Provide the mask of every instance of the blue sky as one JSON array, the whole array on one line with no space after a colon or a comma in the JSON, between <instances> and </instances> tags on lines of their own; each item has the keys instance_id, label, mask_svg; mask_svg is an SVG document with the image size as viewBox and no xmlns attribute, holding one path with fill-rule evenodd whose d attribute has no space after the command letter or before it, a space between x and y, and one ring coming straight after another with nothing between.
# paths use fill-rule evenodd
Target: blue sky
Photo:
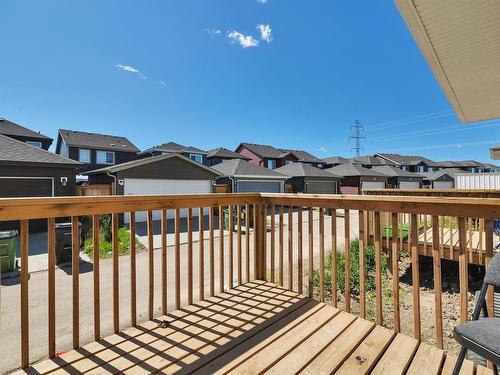
<instances>
[{"instance_id":1,"label":"blue sky","mask_svg":"<svg viewBox=\"0 0 500 375\"><path fill-rule=\"evenodd\" d=\"M353 120L359 119L366 128L365 154L381 151L423 155L436 159L474 159L489 162L488 147L500 141L500 134L494 121L464 125L460 123L418 49L392 1L221 0L107 1L102 0L60 1L29 1L1 0L0 9L2 16L0 79L0 115L55 138L58 127L126 136L141 149L170 140L207 149L223 146L233 149L242 141L305 149L321 157L333 155L351 156L351 146L347 140Z\"/></svg>"}]
</instances>

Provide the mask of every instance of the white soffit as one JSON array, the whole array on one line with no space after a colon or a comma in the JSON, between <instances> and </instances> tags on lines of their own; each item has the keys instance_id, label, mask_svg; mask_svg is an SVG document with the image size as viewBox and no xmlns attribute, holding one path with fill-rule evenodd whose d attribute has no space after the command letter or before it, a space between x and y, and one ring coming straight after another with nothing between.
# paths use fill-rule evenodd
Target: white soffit
<instances>
[{"instance_id":1,"label":"white soffit","mask_svg":"<svg viewBox=\"0 0 500 375\"><path fill-rule=\"evenodd\" d=\"M471 122L496 118L500 118L500 0L394 0L408 27L436 77L448 97L458 116L464 122Z\"/></svg>"}]
</instances>

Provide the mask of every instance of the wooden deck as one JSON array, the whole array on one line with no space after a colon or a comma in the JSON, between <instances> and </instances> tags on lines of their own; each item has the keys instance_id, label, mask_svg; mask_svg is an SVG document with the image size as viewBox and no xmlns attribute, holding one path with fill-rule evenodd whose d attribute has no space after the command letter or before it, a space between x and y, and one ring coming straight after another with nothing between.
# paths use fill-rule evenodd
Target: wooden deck
<instances>
[{"instance_id":1,"label":"wooden deck","mask_svg":"<svg viewBox=\"0 0 500 375\"><path fill-rule=\"evenodd\" d=\"M304 373L313 374L357 374L364 373L385 374L450 374L456 358L440 350L403 335L314 300L265 282L255 281L206 300L87 345L50 360L39 363L19 372L33 374L121 373L138 374L165 373L198 373L203 374L222 373L249 374L265 373L284 374ZM473 374L475 370L472 362L466 361L462 374ZM489 370L479 366L477 374L490 374Z\"/></svg>"}]
</instances>

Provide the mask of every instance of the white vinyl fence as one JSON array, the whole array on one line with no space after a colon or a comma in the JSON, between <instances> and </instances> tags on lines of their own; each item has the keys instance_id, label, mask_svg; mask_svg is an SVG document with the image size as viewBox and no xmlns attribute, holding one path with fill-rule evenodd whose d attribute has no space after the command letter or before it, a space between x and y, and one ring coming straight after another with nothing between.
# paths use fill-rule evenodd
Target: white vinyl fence
<instances>
[{"instance_id":1,"label":"white vinyl fence","mask_svg":"<svg viewBox=\"0 0 500 375\"><path fill-rule=\"evenodd\" d=\"M455 175L455 189L500 189L500 173L477 173L473 174L469 173L467 174L459 174Z\"/></svg>"}]
</instances>

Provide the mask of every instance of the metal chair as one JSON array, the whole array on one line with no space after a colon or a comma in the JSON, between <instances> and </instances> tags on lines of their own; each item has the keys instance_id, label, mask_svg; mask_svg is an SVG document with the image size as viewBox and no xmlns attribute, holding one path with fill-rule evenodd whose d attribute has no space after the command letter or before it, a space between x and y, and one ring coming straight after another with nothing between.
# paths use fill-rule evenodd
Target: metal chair
<instances>
[{"instance_id":1,"label":"metal chair","mask_svg":"<svg viewBox=\"0 0 500 375\"><path fill-rule=\"evenodd\" d=\"M495 375L499 375L497 367L500 365L500 318L489 317L486 302L486 294L489 286L500 287L500 253L495 255L490 263L483 282L482 287L473 312L472 320L468 322L455 327L454 334L455 339L462 347L452 375L458 375L468 350L472 351L493 363L493 370ZM479 319L482 309L484 318Z\"/></svg>"}]
</instances>

